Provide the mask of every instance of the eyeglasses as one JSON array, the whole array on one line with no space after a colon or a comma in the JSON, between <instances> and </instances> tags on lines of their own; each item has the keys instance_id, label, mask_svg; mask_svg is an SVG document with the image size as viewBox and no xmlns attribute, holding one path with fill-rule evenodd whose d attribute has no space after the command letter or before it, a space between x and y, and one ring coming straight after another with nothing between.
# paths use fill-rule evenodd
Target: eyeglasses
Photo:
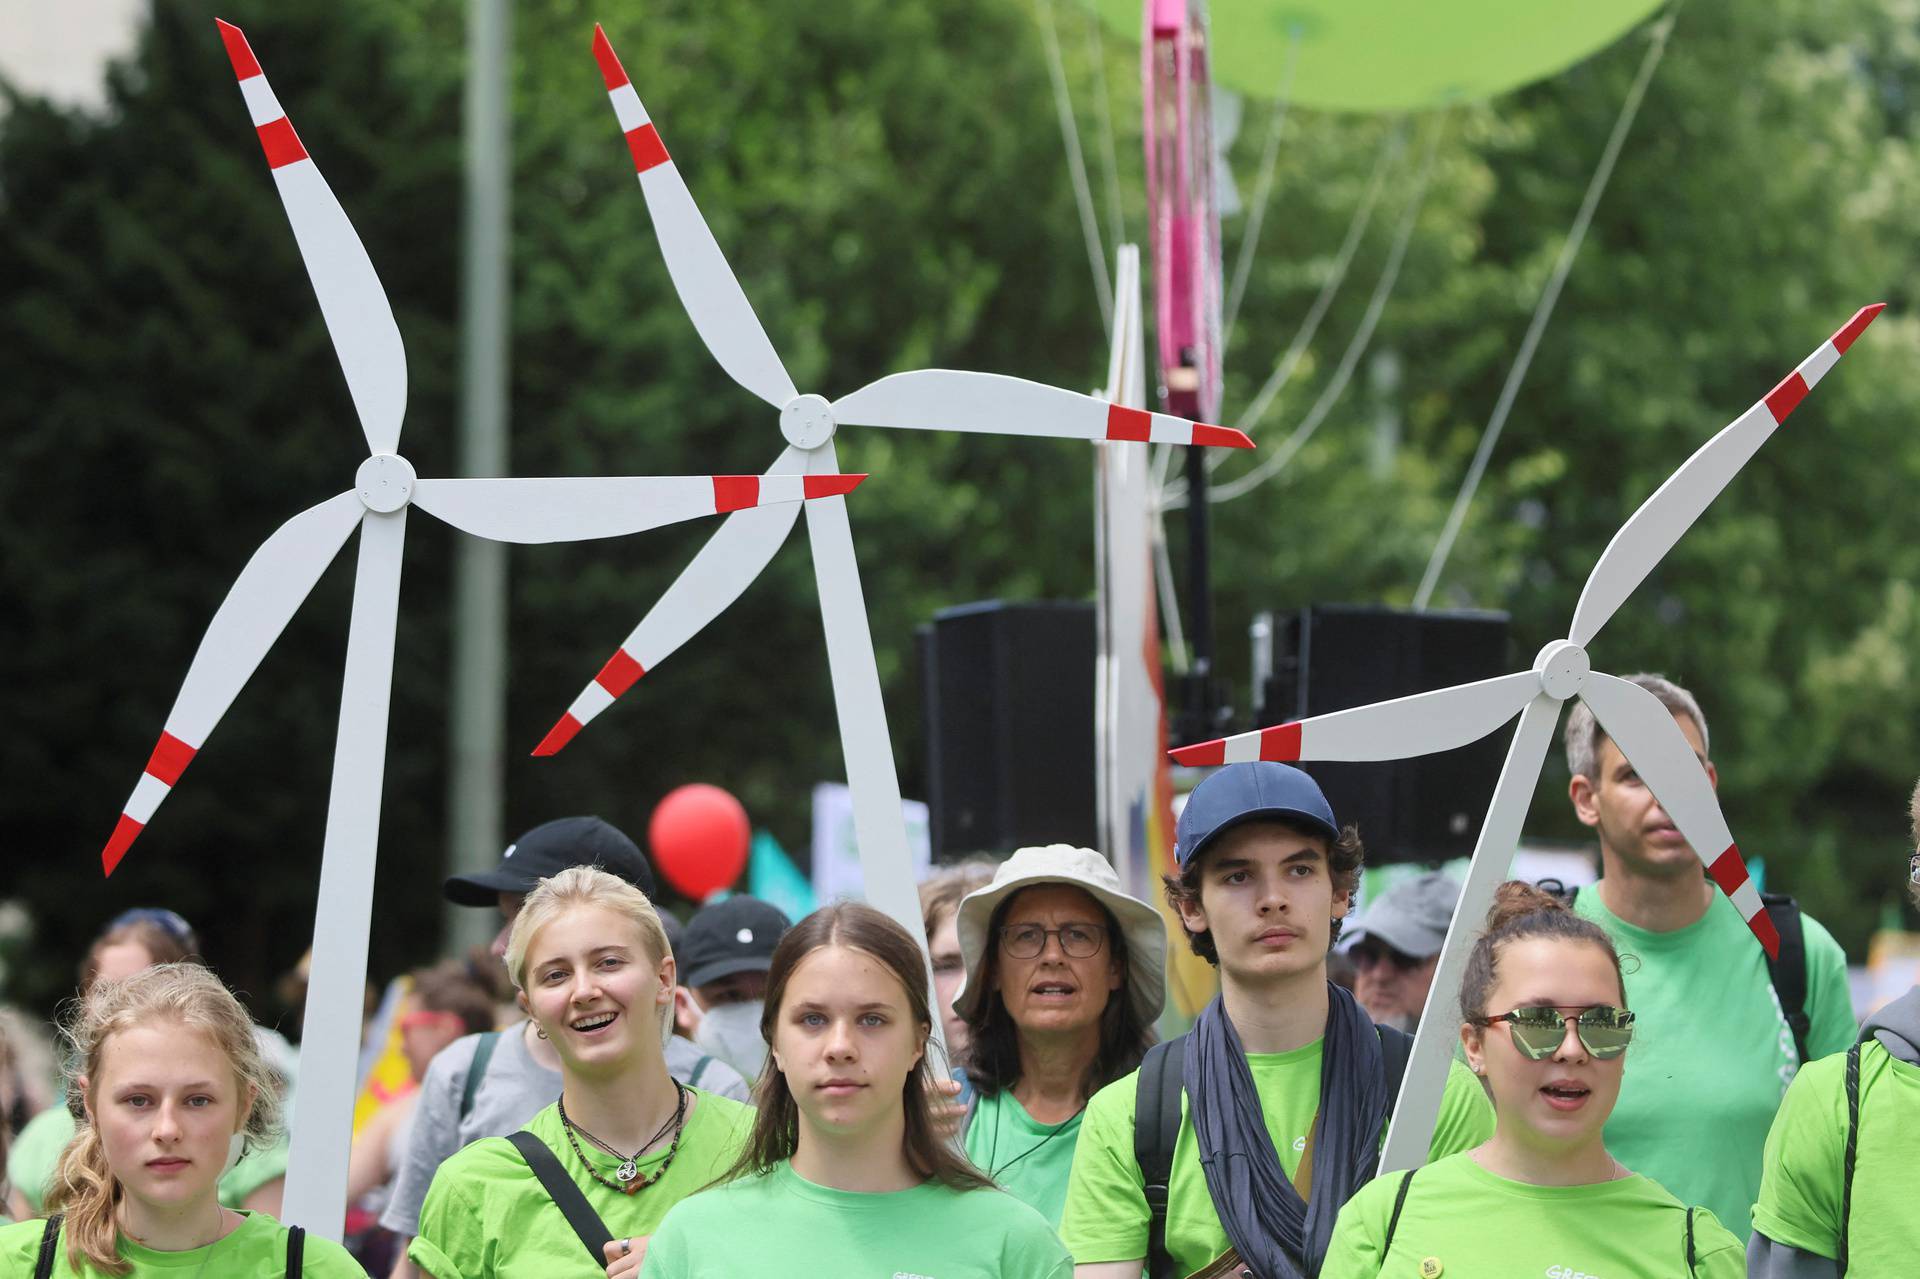
<instances>
[{"instance_id":1,"label":"eyeglasses","mask_svg":"<svg viewBox=\"0 0 1920 1279\"><path fill-rule=\"evenodd\" d=\"M1089 958L1099 953L1106 941L1107 928L1099 925L1070 923L1056 929L1048 929L1035 924L1008 926L999 929L1002 948L1010 957L1026 959L1036 958L1044 952L1048 937L1057 937L1063 954L1071 958Z\"/></svg>"},{"instance_id":2,"label":"eyeglasses","mask_svg":"<svg viewBox=\"0 0 1920 1279\"><path fill-rule=\"evenodd\" d=\"M1502 1021L1509 1025L1511 1038L1517 1051L1530 1061L1544 1060L1554 1054L1565 1040L1565 1030L1569 1019L1561 1009L1549 1006L1530 1006L1483 1018L1484 1025ZM1625 1053L1633 1035L1635 1013L1608 1005L1594 1005L1583 1008L1573 1019L1579 1041L1590 1056L1597 1060L1609 1060Z\"/></svg>"},{"instance_id":3,"label":"eyeglasses","mask_svg":"<svg viewBox=\"0 0 1920 1279\"><path fill-rule=\"evenodd\" d=\"M404 1032L427 1027L438 1027L459 1019L459 1014L446 1010L417 1009L400 1017L396 1023L399 1030Z\"/></svg>"},{"instance_id":4,"label":"eyeglasses","mask_svg":"<svg viewBox=\"0 0 1920 1279\"><path fill-rule=\"evenodd\" d=\"M1383 961L1404 972L1412 970L1427 961L1416 958L1382 943L1363 941L1352 948L1349 955L1356 969L1364 971Z\"/></svg>"}]
</instances>

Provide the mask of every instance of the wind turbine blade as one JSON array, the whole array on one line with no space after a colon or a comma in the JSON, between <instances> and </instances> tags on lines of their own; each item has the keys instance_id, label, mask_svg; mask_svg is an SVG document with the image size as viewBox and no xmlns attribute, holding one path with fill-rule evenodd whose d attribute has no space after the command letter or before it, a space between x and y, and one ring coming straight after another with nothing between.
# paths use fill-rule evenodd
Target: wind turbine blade
<instances>
[{"instance_id":1,"label":"wind turbine blade","mask_svg":"<svg viewBox=\"0 0 1920 1279\"><path fill-rule=\"evenodd\" d=\"M359 549L317 899L310 979L303 1024L298 1105L294 1116L282 1219L337 1242L346 1217L347 1171L359 1075L357 1071L381 809L406 511L403 507L390 513L368 512Z\"/></svg>"},{"instance_id":2,"label":"wind turbine blade","mask_svg":"<svg viewBox=\"0 0 1920 1279\"><path fill-rule=\"evenodd\" d=\"M1577 605L1568 638L1583 649L1694 522L1883 309L1885 304L1873 304L1862 309L1763 398L1697 450L1619 529L1590 574Z\"/></svg>"},{"instance_id":3,"label":"wind turbine blade","mask_svg":"<svg viewBox=\"0 0 1920 1279\"><path fill-rule=\"evenodd\" d=\"M865 475L732 476L421 480L416 483L413 503L464 532L504 542L542 543L614 537L701 517L837 495L853 491Z\"/></svg>"},{"instance_id":4,"label":"wind turbine blade","mask_svg":"<svg viewBox=\"0 0 1920 1279\"><path fill-rule=\"evenodd\" d=\"M236 580L205 633L157 744L102 854L103 871L110 876L312 588L367 511L355 493L347 491L288 520L258 548Z\"/></svg>"},{"instance_id":5,"label":"wind turbine blade","mask_svg":"<svg viewBox=\"0 0 1920 1279\"><path fill-rule=\"evenodd\" d=\"M1209 766L1257 760L1289 761L1306 760L1374 761L1409 758L1462 746L1482 738L1518 713L1541 688L1539 673L1530 670L1319 716L1171 750L1173 760L1187 766Z\"/></svg>"},{"instance_id":6,"label":"wind turbine blade","mask_svg":"<svg viewBox=\"0 0 1920 1279\"><path fill-rule=\"evenodd\" d=\"M755 580L790 533L802 508L790 502L741 510L731 514L532 752L536 757L556 754L587 724L643 676L689 640L733 602ZM784 484L805 474L808 461L806 452L788 446L762 478L762 484Z\"/></svg>"},{"instance_id":7,"label":"wind turbine blade","mask_svg":"<svg viewBox=\"0 0 1920 1279\"><path fill-rule=\"evenodd\" d=\"M602 28L595 24L594 51L621 128L626 138L669 273L689 318L718 363L740 385L779 409L795 398L797 391L668 153Z\"/></svg>"},{"instance_id":8,"label":"wind turbine blade","mask_svg":"<svg viewBox=\"0 0 1920 1279\"><path fill-rule=\"evenodd\" d=\"M832 412L837 424L1069 438L1242 448L1253 448L1251 440L1238 430L1125 407L1090 396L1004 375L948 370L923 370L886 376L834 402Z\"/></svg>"},{"instance_id":9,"label":"wind turbine blade","mask_svg":"<svg viewBox=\"0 0 1920 1279\"><path fill-rule=\"evenodd\" d=\"M1579 693L1597 720L1654 795L1716 883L1737 908L1770 957L1777 957L1779 940L1722 813L1707 774L1669 709L1644 688L1613 676L1592 671Z\"/></svg>"},{"instance_id":10,"label":"wind turbine blade","mask_svg":"<svg viewBox=\"0 0 1920 1279\"><path fill-rule=\"evenodd\" d=\"M344 211L300 141L240 29L221 20L220 32L285 208L372 454L392 453L397 449L407 397L407 375L404 346L383 288L366 251Z\"/></svg>"},{"instance_id":11,"label":"wind turbine blade","mask_svg":"<svg viewBox=\"0 0 1920 1279\"><path fill-rule=\"evenodd\" d=\"M1499 885L1506 880L1558 715L1560 703L1543 693L1527 703L1514 734L1482 828L1434 974L1382 1151L1381 1174L1417 1167L1426 1162L1461 1022L1457 996L1473 945L1482 931Z\"/></svg>"}]
</instances>

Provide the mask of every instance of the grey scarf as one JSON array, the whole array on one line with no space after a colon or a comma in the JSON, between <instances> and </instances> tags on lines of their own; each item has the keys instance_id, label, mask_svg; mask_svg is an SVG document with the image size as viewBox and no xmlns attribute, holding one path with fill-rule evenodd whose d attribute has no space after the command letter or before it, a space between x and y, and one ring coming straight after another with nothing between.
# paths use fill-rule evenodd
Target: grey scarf
<instances>
[{"instance_id":1,"label":"grey scarf","mask_svg":"<svg viewBox=\"0 0 1920 1279\"><path fill-rule=\"evenodd\" d=\"M1244 1264L1260 1279L1309 1279L1319 1273L1339 1209L1377 1171L1380 1133L1388 1111L1382 1052L1377 1030L1348 991L1329 982L1329 1009L1321 1068L1320 1102L1314 1129L1310 1195L1305 1203L1285 1175L1264 1121L1261 1103L1242 1043L1218 996L1203 1010L1192 1029L1184 1063L1183 1082L1209 1193L1220 1221Z\"/></svg>"}]
</instances>

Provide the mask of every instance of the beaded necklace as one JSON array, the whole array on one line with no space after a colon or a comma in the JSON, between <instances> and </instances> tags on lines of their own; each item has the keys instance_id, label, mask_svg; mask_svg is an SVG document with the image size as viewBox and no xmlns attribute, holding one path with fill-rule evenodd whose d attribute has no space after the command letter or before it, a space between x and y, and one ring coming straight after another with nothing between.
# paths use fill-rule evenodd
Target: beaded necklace
<instances>
[{"instance_id":1,"label":"beaded necklace","mask_svg":"<svg viewBox=\"0 0 1920 1279\"><path fill-rule=\"evenodd\" d=\"M673 1115L656 1134L629 1157L574 1123L566 1113L563 1099L558 1105L558 1113L572 1149L594 1180L604 1186L631 1195L659 1180L670 1166L677 1152L683 1132L689 1090L676 1079L677 1104ZM581 1149L576 1134L583 1136L594 1146L622 1161L615 1172L616 1181L610 1181L601 1175ZM670 1127L674 1133L665 1160L649 1175L641 1178L638 1167L639 1156L659 1141Z\"/></svg>"}]
</instances>

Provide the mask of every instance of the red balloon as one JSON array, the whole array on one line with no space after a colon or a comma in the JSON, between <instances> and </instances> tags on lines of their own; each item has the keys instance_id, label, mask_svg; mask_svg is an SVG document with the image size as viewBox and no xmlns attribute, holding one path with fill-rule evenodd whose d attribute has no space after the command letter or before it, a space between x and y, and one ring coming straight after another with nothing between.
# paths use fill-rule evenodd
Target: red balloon
<instances>
[{"instance_id":1,"label":"red balloon","mask_svg":"<svg viewBox=\"0 0 1920 1279\"><path fill-rule=\"evenodd\" d=\"M654 865L672 886L697 902L733 885L746 866L751 834L750 823L744 807L726 790L710 784L696 783L680 786L663 797L650 818L647 835Z\"/></svg>"}]
</instances>

